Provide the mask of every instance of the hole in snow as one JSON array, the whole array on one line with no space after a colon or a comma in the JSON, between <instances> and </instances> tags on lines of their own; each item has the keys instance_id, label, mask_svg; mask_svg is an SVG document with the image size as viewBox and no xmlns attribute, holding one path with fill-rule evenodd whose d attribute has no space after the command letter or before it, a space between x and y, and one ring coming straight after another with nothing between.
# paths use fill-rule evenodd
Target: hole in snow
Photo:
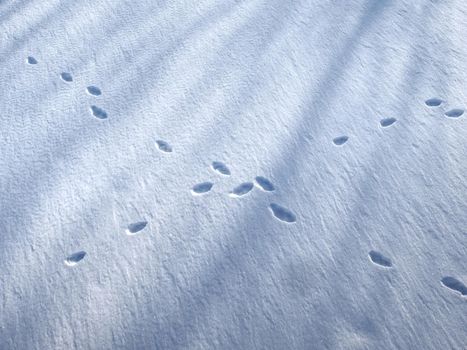
<instances>
[{"instance_id":1,"label":"hole in snow","mask_svg":"<svg viewBox=\"0 0 467 350\"><path fill-rule=\"evenodd\" d=\"M163 152L168 153L172 152L172 147L166 142L162 140L158 140L157 139L156 144L159 150Z\"/></svg>"},{"instance_id":2,"label":"hole in snow","mask_svg":"<svg viewBox=\"0 0 467 350\"><path fill-rule=\"evenodd\" d=\"M98 87L94 86L88 86L87 89L86 89L89 94L94 96L98 96L102 94L100 89Z\"/></svg>"},{"instance_id":3,"label":"hole in snow","mask_svg":"<svg viewBox=\"0 0 467 350\"><path fill-rule=\"evenodd\" d=\"M193 186L192 191L193 194L198 195L204 194L208 192L212 189L213 185L213 183L211 182L202 182L204 183L200 183Z\"/></svg>"},{"instance_id":4,"label":"hole in snow","mask_svg":"<svg viewBox=\"0 0 467 350\"><path fill-rule=\"evenodd\" d=\"M394 124L397 120L394 118L385 118L387 119L382 119L380 122L381 127L386 128L384 127L388 127Z\"/></svg>"},{"instance_id":5,"label":"hole in snow","mask_svg":"<svg viewBox=\"0 0 467 350\"><path fill-rule=\"evenodd\" d=\"M71 255L65 259L65 264L68 266L74 266L85 257L86 253L87 252L81 251L80 251Z\"/></svg>"},{"instance_id":6,"label":"hole in snow","mask_svg":"<svg viewBox=\"0 0 467 350\"><path fill-rule=\"evenodd\" d=\"M27 58L27 62L28 64L32 64L33 65L38 63L38 62L34 57L30 56L28 57Z\"/></svg>"},{"instance_id":7,"label":"hole in snow","mask_svg":"<svg viewBox=\"0 0 467 350\"><path fill-rule=\"evenodd\" d=\"M234 197L238 197L243 196L250 192L253 189L254 185L252 182L246 182L241 184L236 187L230 192L230 196Z\"/></svg>"},{"instance_id":8,"label":"hole in snow","mask_svg":"<svg viewBox=\"0 0 467 350\"><path fill-rule=\"evenodd\" d=\"M392 263L391 260L380 253L372 250L372 251L369 252L369 256L372 262L378 265L385 267L392 267Z\"/></svg>"},{"instance_id":9,"label":"hole in snow","mask_svg":"<svg viewBox=\"0 0 467 350\"><path fill-rule=\"evenodd\" d=\"M430 107L440 106L443 101L441 99L437 98L431 98L427 100L426 99L425 104Z\"/></svg>"},{"instance_id":10,"label":"hole in snow","mask_svg":"<svg viewBox=\"0 0 467 350\"><path fill-rule=\"evenodd\" d=\"M275 203L270 203L270 208L273 214L278 220L289 223L294 223L296 220L296 215L291 211L284 207L280 205Z\"/></svg>"},{"instance_id":11,"label":"hole in snow","mask_svg":"<svg viewBox=\"0 0 467 350\"><path fill-rule=\"evenodd\" d=\"M96 118L100 119L104 119L108 118L108 116L106 112L101 108L93 105L91 108L92 113Z\"/></svg>"},{"instance_id":12,"label":"hole in snow","mask_svg":"<svg viewBox=\"0 0 467 350\"><path fill-rule=\"evenodd\" d=\"M216 161L212 162L212 169L222 175L229 176L231 175L231 173L229 169L225 163L219 161Z\"/></svg>"},{"instance_id":13,"label":"hole in snow","mask_svg":"<svg viewBox=\"0 0 467 350\"><path fill-rule=\"evenodd\" d=\"M126 232L129 235L133 235L139 232L144 229L147 225L148 222L146 221L140 221L138 222L132 223L128 225Z\"/></svg>"},{"instance_id":14,"label":"hole in snow","mask_svg":"<svg viewBox=\"0 0 467 350\"><path fill-rule=\"evenodd\" d=\"M454 277L446 276L441 279L441 283L448 288L454 291L458 292L463 296L467 296L467 288L462 282L455 278Z\"/></svg>"},{"instance_id":15,"label":"hole in snow","mask_svg":"<svg viewBox=\"0 0 467 350\"><path fill-rule=\"evenodd\" d=\"M463 109L452 109L446 112L445 111L445 116L451 118L457 118L463 115L464 111Z\"/></svg>"},{"instance_id":16,"label":"hole in snow","mask_svg":"<svg viewBox=\"0 0 467 350\"><path fill-rule=\"evenodd\" d=\"M333 139L333 143L338 146L340 146L344 144L348 141L349 137L347 136L339 136L341 137L337 137Z\"/></svg>"},{"instance_id":17,"label":"hole in snow","mask_svg":"<svg viewBox=\"0 0 467 350\"><path fill-rule=\"evenodd\" d=\"M266 178L261 176L257 176L255 179L257 186L262 190L268 192L274 191L275 189L275 188L271 181Z\"/></svg>"},{"instance_id":18,"label":"hole in snow","mask_svg":"<svg viewBox=\"0 0 467 350\"><path fill-rule=\"evenodd\" d=\"M73 80L72 75L70 73L64 72L60 74L60 76L63 81L68 82L72 82Z\"/></svg>"}]
</instances>

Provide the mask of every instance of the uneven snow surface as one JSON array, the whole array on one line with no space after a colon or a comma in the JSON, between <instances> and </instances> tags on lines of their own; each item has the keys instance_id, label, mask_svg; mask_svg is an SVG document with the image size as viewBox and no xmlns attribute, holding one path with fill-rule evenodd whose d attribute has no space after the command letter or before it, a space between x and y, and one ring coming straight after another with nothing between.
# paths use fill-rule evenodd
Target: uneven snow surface
<instances>
[{"instance_id":1,"label":"uneven snow surface","mask_svg":"<svg viewBox=\"0 0 467 350\"><path fill-rule=\"evenodd\" d=\"M0 349L39 349L467 349L467 60L467 2L463 0L197 0L46 0L2 0L0 10Z\"/></svg>"}]
</instances>

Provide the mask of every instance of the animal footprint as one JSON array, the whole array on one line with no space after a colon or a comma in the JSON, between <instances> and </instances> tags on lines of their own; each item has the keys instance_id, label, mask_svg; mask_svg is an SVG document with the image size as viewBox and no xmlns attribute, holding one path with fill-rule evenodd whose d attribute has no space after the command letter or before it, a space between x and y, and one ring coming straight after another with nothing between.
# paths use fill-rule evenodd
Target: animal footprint
<instances>
[{"instance_id":1,"label":"animal footprint","mask_svg":"<svg viewBox=\"0 0 467 350\"><path fill-rule=\"evenodd\" d=\"M138 222L137 222L129 224L126 230L127 235L135 235L146 227L148 223L147 221L140 221Z\"/></svg>"},{"instance_id":2,"label":"animal footprint","mask_svg":"<svg viewBox=\"0 0 467 350\"><path fill-rule=\"evenodd\" d=\"M28 56L27 59L27 63L33 65L37 64L38 62L34 57L30 56Z\"/></svg>"},{"instance_id":3,"label":"animal footprint","mask_svg":"<svg viewBox=\"0 0 467 350\"><path fill-rule=\"evenodd\" d=\"M445 111L445 116L451 118L457 118L463 115L464 111L463 109L457 108L456 109L452 109L446 112Z\"/></svg>"},{"instance_id":4,"label":"animal footprint","mask_svg":"<svg viewBox=\"0 0 467 350\"><path fill-rule=\"evenodd\" d=\"M388 127L392 125L397 121L396 119L391 117L392 118L386 118L381 120L380 123L381 127L384 127L382 128Z\"/></svg>"},{"instance_id":5,"label":"animal footprint","mask_svg":"<svg viewBox=\"0 0 467 350\"><path fill-rule=\"evenodd\" d=\"M392 263L391 260L380 253L372 250L372 251L369 252L369 256L372 262L383 267L388 267L386 268L392 267Z\"/></svg>"},{"instance_id":6,"label":"animal footprint","mask_svg":"<svg viewBox=\"0 0 467 350\"><path fill-rule=\"evenodd\" d=\"M256 185L262 190L268 192L274 191L275 189L275 188L271 181L270 181L266 178L261 176L257 176L255 179Z\"/></svg>"},{"instance_id":7,"label":"animal footprint","mask_svg":"<svg viewBox=\"0 0 467 350\"><path fill-rule=\"evenodd\" d=\"M80 251L71 255L64 260L66 261L64 261L67 266L74 266L85 257L86 253L87 252L81 251Z\"/></svg>"},{"instance_id":8,"label":"animal footprint","mask_svg":"<svg viewBox=\"0 0 467 350\"><path fill-rule=\"evenodd\" d=\"M427 100L426 99L425 103L427 106L432 107L440 106L443 101L444 100L442 100L438 98L431 98Z\"/></svg>"},{"instance_id":9,"label":"animal footprint","mask_svg":"<svg viewBox=\"0 0 467 350\"><path fill-rule=\"evenodd\" d=\"M211 182L204 182L202 183L196 184L192 189L192 194L197 195L201 195L206 193L210 191L212 188L214 184Z\"/></svg>"},{"instance_id":10,"label":"animal footprint","mask_svg":"<svg viewBox=\"0 0 467 350\"><path fill-rule=\"evenodd\" d=\"M348 141L349 137L347 136L339 136L341 137L337 137L333 139L333 143L338 146L340 146L344 144Z\"/></svg>"},{"instance_id":11,"label":"animal footprint","mask_svg":"<svg viewBox=\"0 0 467 350\"><path fill-rule=\"evenodd\" d=\"M229 195L232 197L240 197L245 195L251 191L253 189L254 185L252 182L246 182L239 185L232 190Z\"/></svg>"},{"instance_id":12,"label":"animal footprint","mask_svg":"<svg viewBox=\"0 0 467 350\"><path fill-rule=\"evenodd\" d=\"M294 223L296 220L296 215L292 212L286 208L275 203L271 203L270 206L270 211L271 209L273 215L279 220L288 223Z\"/></svg>"},{"instance_id":13,"label":"animal footprint","mask_svg":"<svg viewBox=\"0 0 467 350\"><path fill-rule=\"evenodd\" d=\"M211 167L212 165L212 169L222 175L229 176L231 175L231 173L228 167L223 163L219 161L213 161Z\"/></svg>"},{"instance_id":14,"label":"animal footprint","mask_svg":"<svg viewBox=\"0 0 467 350\"><path fill-rule=\"evenodd\" d=\"M61 79L66 82L72 82L73 80L72 75L70 73L64 72L60 74Z\"/></svg>"},{"instance_id":15,"label":"animal footprint","mask_svg":"<svg viewBox=\"0 0 467 350\"><path fill-rule=\"evenodd\" d=\"M455 278L454 277L446 276L441 279L441 283L448 288L454 291L458 292L463 296L467 296L467 286L462 283L462 282Z\"/></svg>"},{"instance_id":16,"label":"animal footprint","mask_svg":"<svg viewBox=\"0 0 467 350\"><path fill-rule=\"evenodd\" d=\"M96 118L101 119L107 119L108 117L107 113L102 108L92 105L91 108L92 113Z\"/></svg>"},{"instance_id":17,"label":"animal footprint","mask_svg":"<svg viewBox=\"0 0 467 350\"><path fill-rule=\"evenodd\" d=\"M162 140L156 140L156 144L159 150L163 152L168 153L172 152L173 149L172 148L168 143Z\"/></svg>"},{"instance_id":18,"label":"animal footprint","mask_svg":"<svg viewBox=\"0 0 467 350\"><path fill-rule=\"evenodd\" d=\"M94 86L88 86L87 89L86 89L89 94L95 96L100 96L102 93L100 89L98 87Z\"/></svg>"}]
</instances>

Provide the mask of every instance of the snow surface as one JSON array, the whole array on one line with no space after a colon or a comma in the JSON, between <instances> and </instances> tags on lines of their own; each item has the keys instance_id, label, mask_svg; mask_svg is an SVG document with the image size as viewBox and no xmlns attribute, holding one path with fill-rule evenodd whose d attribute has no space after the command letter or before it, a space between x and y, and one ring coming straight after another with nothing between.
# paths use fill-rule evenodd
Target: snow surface
<instances>
[{"instance_id":1,"label":"snow surface","mask_svg":"<svg viewBox=\"0 0 467 350\"><path fill-rule=\"evenodd\" d=\"M287 0L90 0L74 1L0 0L0 233L0 349L467 349L467 114L467 3L463 0L351 0L345 1Z\"/></svg>"}]
</instances>

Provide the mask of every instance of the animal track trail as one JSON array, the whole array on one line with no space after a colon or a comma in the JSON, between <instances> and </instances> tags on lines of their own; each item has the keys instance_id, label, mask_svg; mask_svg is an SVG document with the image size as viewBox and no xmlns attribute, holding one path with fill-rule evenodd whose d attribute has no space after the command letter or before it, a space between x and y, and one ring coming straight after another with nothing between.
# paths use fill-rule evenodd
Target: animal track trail
<instances>
[{"instance_id":1,"label":"animal track trail","mask_svg":"<svg viewBox=\"0 0 467 350\"><path fill-rule=\"evenodd\" d=\"M156 140L156 144L159 150L166 153L170 153L174 150L173 149L170 144L165 141L161 140Z\"/></svg>"},{"instance_id":2,"label":"animal track trail","mask_svg":"<svg viewBox=\"0 0 467 350\"><path fill-rule=\"evenodd\" d=\"M438 98L431 98L427 100L426 99L425 103L427 106L432 107L436 107L441 105L443 101L444 100L442 100Z\"/></svg>"},{"instance_id":3,"label":"animal track trail","mask_svg":"<svg viewBox=\"0 0 467 350\"><path fill-rule=\"evenodd\" d=\"M441 283L446 287L454 291L459 293L463 296L467 296L467 286L456 278L450 276L446 276L441 279Z\"/></svg>"},{"instance_id":4,"label":"animal track trail","mask_svg":"<svg viewBox=\"0 0 467 350\"><path fill-rule=\"evenodd\" d=\"M66 265L71 267L74 266L84 258L86 254L87 253L83 251L79 251L75 253L74 253L66 258L64 262L65 262Z\"/></svg>"},{"instance_id":5,"label":"animal track trail","mask_svg":"<svg viewBox=\"0 0 467 350\"><path fill-rule=\"evenodd\" d=\"M34 57L30 56L28 56L27 59L27 63L31 65L39 64L38 63L38 62Z\"/></svg>"},{"instance_id":6,"label":"animal track trail","mask_svg":"<svg viewBox=\"0 0 467 350\"><path fill-rule=\"evenodd\" d=\"M380 123L381 127L384 128L388 127L392 125L398 121L396 120L398 119L390 117L392 118L386 118L381 120Z\"/></svg>"},{"instance_id":7,"label":"animal track trail","mask_svg":"<svg viewBox=\"0 0 467 350\"><path fill-rule=\"evenodd\" d=\"M94 105L93 104L90 108L93 115L97 118L102 120L108 118L107 112L101 108Z\"/></svg>"},{"instance_id":8,"label":"animal track trail","mask_svg":"<svg viewBox=\"0 0 467 350\"><path fill-rule=\"evenodd\" d=\"M293 223L296 222L296 216L293 212L286 208L280 205L275 203L271 203L269 207L274 217L283 222L289 223Z\"/></svg>"},{"instance_id":9,"label":"animal track trail","mask_svg":"<svg viewBox=\"0 0 467 350\"><path fill-rule=\"evenodd\" d=\"M445 116L449 118L458 118L464 114L464 109L458 108L454 108L456 109L452 109L446 112L445 111Z\"/></svg>"},{"instance_id":10,"label":"animal track trail","mask_svg":"<svg viewBox=\"0 0 467 350\"><path fill-rule=\"evenodd\" d=\"M386 268L389 268L393 266L391 259L388 258L379 252L372 250L368 253L370 259L373 263Z\"/></svg>"},{"instance_id":11,"label":"animal track trail","mask_svg":"<svg viewBox=\"0 0 467 350\"><path fill-rule=\"evenodd\" d=\"M225 163L218 161L213 161L211 165L212 169L218 173L225 176L229 176L231 175L231 171L230 170Z\"/></svg>"},{"instance_id":12,"label":"animal track trail","mask_svg":"<svg viewBox=\"0 0 467 350\"><path fill-rule=\"evenodd\" d=\"M244 182L233 189L229 194L232 197L239 197L243 196L247 194L253 189L254 185L252 182Z\"/></svg>"},{"instance_id":13,"label":"animal track trail","mask_svg":"<svg viewBox=\"0 0 467 350\"><path fill-rule=\"evenodd\" d=\"M72 82L73 80L73 78L71 74L67 72L62 72L60 75L61 79L66 82Z\"/></svg>"},{"instance_id":14,"label":"animal track trail","mask_svg":"<svg viewBox=\"0 0 467 350\"><path fill-rule=\"evenodd\" d=\"M86 89L87 93L93 96L100 96L102 93L100 89L98 87L94 86L88 86Z\"/></svg>"},{"instance_id":15,"label":"animal track trail","mask_svg":"<svg viewBox=\"0 0 467 350\"><path fill-rule=\"evenodd\" d=\"M275 191L275 188L271 181L266 178L262 176L258 176L255 178L255 182L257 186L258 187L262 190L266 192L270 192Z\"/></svg>"},{"instance_id":16,"label":"animal track trail","mask_svg":"<svg viewBox=\"0 0 467 350\"><path fill-rule=\"evenodd\" d=\"M204 183L200 183L193 186L192 190L192 194L195 195L202 195L208 193L212 188L214 184L211 182L202 182Z\"/></svg>"},{"instance_id":17,"label":"animal track trail","mask_svg":"<svg viewBox=\"0 0 467 350\"><path fill-rule=\"evenodd\" d=\"M333 143L337 146L341 146L345 144L348 141L349 137L344 135L342 136L340 136L333 139Z\"/></svg>"},{"instance_id":18,"label":"animal track trail","mask_svg":"<svg viewBox=\"0 0 467 350\"><path fill-rule=\"evenodd\" d=\"M143 230L147 225L149 223L146 221L139 221L137 222L136 222L129 224L126 230L126 234L131 236L136 234Z\"/></svg>"}]
</instances>

